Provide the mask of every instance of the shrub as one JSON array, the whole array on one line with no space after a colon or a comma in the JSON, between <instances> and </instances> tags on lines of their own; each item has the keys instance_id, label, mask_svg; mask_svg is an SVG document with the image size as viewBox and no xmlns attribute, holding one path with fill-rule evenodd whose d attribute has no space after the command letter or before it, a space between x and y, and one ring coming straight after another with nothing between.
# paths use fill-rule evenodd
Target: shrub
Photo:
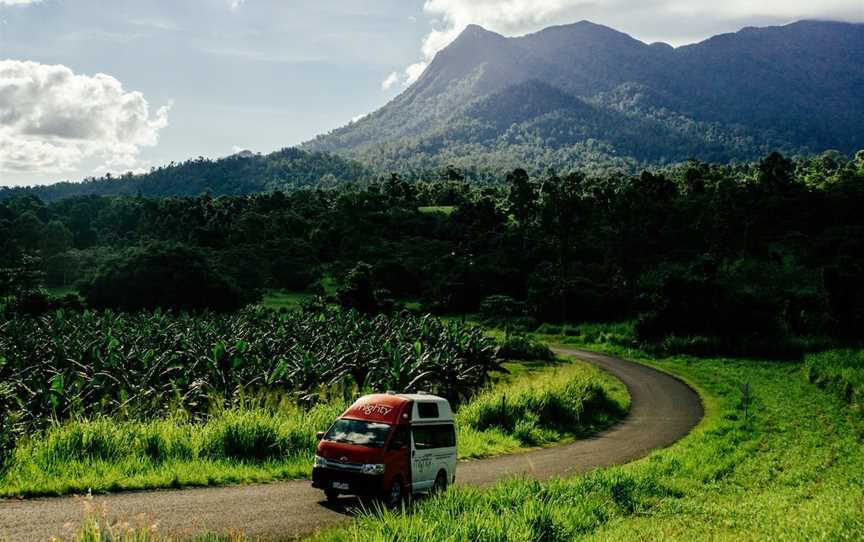
<instances>
[{"instance_id":1,"label":"shrub","mask_svg":"<svg viewBox=\"0 0 864 542\"><path fill-rule=\"evenodd\" d=\"M498 350L498 357L504 359L527 360L549 360L553 358L552 352L547 345L544 344L522 335L508 337L501 345Z\"/></svg>"}]
</instances>

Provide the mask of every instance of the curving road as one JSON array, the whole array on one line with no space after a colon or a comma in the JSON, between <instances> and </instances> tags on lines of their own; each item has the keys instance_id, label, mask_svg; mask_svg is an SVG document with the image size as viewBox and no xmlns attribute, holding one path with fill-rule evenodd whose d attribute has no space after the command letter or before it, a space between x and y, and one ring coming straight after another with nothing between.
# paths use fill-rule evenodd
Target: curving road
<instances>
[{"instance_id":1,"label":"curving road","mask_svg":"<svg viewBox=\"0 0 864 542\"><path fill-rule=\"evenodd\" d=\"M338 505L327 505L320 491L311 488L307 480L258 485L135 492L95 497L91 499L71 498L38 499L0 502L0 539L18 542L45 541L55 537L67 539L88 511L100 511L113 521L124 521L133 526L157 526L158 532L184 536L201 532L242 533L254 539L279 540L301 536L348 520L357 501L343 497ZM697 394L680 380L646 366L614 357L573 349L556 349L559 354L572 355L604 369L625 383L632 397L631 411L623 421L595 436L566 445L526 453L460 463L456 477L460 484L487 485L510 475L527 475L540 479L588 471L596 468L629 462L675 442L687 434L703 417L703 407Z\"/></svg>"}]
</instances>

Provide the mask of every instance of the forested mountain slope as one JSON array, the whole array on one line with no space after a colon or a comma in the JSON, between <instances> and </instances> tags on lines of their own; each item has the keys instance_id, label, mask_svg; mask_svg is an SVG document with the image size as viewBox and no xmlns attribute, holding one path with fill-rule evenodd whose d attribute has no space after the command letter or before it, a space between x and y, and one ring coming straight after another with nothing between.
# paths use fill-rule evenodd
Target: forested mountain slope
<instances>
[{"instance_id":1,"label":"forested mountain slope","mask_svg":"<svg viewBox=\"0 0 864 542\"><path fill-rule=\"evenodd\" d=\"M710 161L753 160L775 149L794 154L836 149L850 154L864 145L864 24L805 21L780 27L748 28L675 49L667 44L646 44L612 29L585 21L510 39L473 25L437 56L417 82L377 112L303 145L308 150L336 152L358 159L381 172L398 171L408 174L450 164L482 176L526 165L532 169L621 168L633 169L696 158Z\"/></svg>"},{"instance_id":2,"label":"forested mountain slope","mask_svg":"<svg viewBox=\"0 0 864 542\"><path fill-rule=\"evenodd\" d=\"M205 193L215 196L224 195L240 195L314 187L334 187L340 184L354 182L369 175L369 170L355 161L324 153L303 151L295 148L288 148L266 155L254 154L247 151L221 159L213 160L202 158L152 169L149 173L141 175L127 175L118 178L109 176L77 182L65 182L44 186L0 189L0 200L26 194L33 194L45 201L54 201L75 196L141 195L147 197L182 196L198 196Z\"/></svg>"}]
</instances>

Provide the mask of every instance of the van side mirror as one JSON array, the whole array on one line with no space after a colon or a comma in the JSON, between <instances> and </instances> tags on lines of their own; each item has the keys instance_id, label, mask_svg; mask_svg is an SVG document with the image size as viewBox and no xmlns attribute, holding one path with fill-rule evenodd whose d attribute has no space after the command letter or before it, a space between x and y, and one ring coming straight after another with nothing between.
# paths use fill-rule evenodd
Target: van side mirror
<instances>
[{"instance_id":1,"label":"van side mirror","mask_svg":"<svg viewBox=\"0 0 864 542\"><path fill-rule=\"evenodd\" d=\"M325 435L325 432L321 431L320 431L316 433L316 439L319 440L319 441L323 439Z\"/></svg>"}]
</instances>

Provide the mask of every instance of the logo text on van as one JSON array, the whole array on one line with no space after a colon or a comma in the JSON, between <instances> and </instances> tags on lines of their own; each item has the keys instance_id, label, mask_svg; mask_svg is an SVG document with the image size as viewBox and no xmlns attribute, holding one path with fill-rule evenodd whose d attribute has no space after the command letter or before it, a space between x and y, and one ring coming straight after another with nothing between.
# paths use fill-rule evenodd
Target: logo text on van
<instances>
[{"instance_id":1,"label":"logo text on van","mask_svg":"<svg viewBox=\"0 0 864 542\"><path fill-rule=\"evenodd\" d=\"M394 408L385 405L371 404L369 405L364 405L361 410L362 410L364 414L368 416L373 414L383 416L387 416Z\"/></svg>"}]
</instances>

